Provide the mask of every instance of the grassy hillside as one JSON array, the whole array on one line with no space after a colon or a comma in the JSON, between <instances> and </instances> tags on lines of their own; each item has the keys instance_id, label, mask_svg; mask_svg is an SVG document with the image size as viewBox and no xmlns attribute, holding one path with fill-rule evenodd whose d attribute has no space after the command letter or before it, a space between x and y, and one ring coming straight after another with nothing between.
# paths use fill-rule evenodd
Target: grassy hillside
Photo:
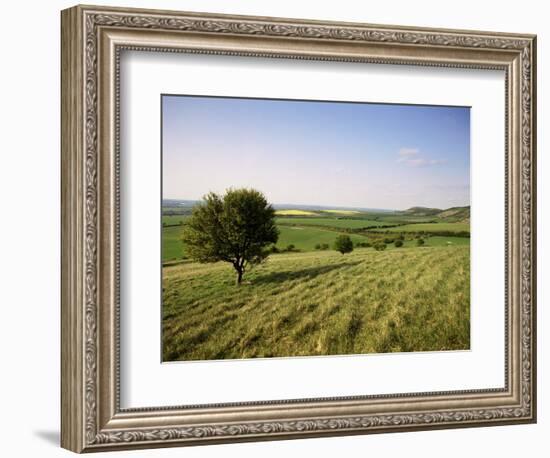
<instances>
[{"instance_id":1,"label":"grassy hillside","mask_svg":"<svg viewBox=\"0 0 550 458\"><path fill-rule=\"evenodd\" d=\"M171 260L182 259L184 252L183 244L180 239L181 239L182 226L173 226L171 227L164 227L162 230L162 260L165 261Z\"/></svg>"},{"instance_id":2,"label":"grassy hillside","mask_svg":"<svg viewBox=\"0 0 550 458\"><path fill-rule=\"evenodd\" d=\"M443 210L436 208L421 207L417 206L419 207L412 207L402 212L402 213L406 215L425 216L434 216L441 212Z\"/></svg>"},{"instance_id":3,"label":"grassy hillside","mask_svg":"<svg viewBox=\"0 0 550 458\"><path fill-rule=\"evenodd\" d=\"M188 360L388 352L469 349L469 246L442 246L438 247L404 248L380 252L369 249L358 249L345 256L332 251L272 255L266 263L249 272L241 286L236 286L233 269L226 263L208 264L189 263L163 268L163 360Z\"/></svg>"},{"instance_id":4,"label":"grassy hillside","mask_svg":"<svg viewBox=\"0 0 550 458\"><path fill-rule=\"evenodd\" d=\"M413 207L399 213L407 218L412 217L431 217L432 221L443 220L449 222L469 222L470 216L470 209L469 205L464 207L453 207L443 210L435 208L417 207Z\"/></svg>"},{"instance_id":5,"label":"grassy hillside","mask_svg":"<svg viewBox=\"0 0 550 458\"><path fill-rule=\"evenodd\" d=\"M451 222L452 221L459 222L468 222L469 224L470 218L470 207L454 207L445 210L437 214L438 218Z\"/></svg>"},{"instance_id":6,"label":"grassy hillside","mask_svg":"<svg viewBox=\"0 0 550 458\"><path fill-rule=\"evenodd\" d=\"M430 216L438 219L447 220L450 222L469 221L470 215L470 209L469 205L464 207L453 207L443 210L435 208L417 207L413 207L400 213L408 217L410 216L426 217Z\"/></svg>"}]
</instances>

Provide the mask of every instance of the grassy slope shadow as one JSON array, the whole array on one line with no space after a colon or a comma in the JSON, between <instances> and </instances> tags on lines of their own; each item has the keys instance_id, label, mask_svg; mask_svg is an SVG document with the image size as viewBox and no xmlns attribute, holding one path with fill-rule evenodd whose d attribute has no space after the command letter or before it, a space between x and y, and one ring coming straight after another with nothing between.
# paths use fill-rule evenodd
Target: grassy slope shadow
<instances>
[{"instance_id":1,"label":"grassy slope shadow","mask_svg":"<svg viewBox=\"0 0 550 458\"><path fill-rule=\"evenodd\" d=\"M354 262L344 262L336 264L306 268L299 270L290 270L280 271L263 274L253 277L253 283L259 285L273 283L282 283L288 281L300 279L309 280L338 269L345 267L352 267L361 263L359 260Z\"/></svg>"}]
</instances>

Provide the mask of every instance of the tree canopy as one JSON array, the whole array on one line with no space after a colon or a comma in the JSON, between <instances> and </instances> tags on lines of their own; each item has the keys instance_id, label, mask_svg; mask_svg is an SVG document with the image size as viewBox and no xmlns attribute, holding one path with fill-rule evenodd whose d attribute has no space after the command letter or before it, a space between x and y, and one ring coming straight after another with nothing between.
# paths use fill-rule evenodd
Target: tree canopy
<instances>
[{"instance_id":1,"label":"tree canopy","mask_svg":"<svg viewBox=\"0 0 550 458\"><path fill-rule=\"evenodd\" d=\"M278 239L278 231L275 224L275 211L262 193L254 189L230 189L222 196L212 192L203 197L203 201L194 207L192 214L183 230L182 239L186 246L187 254L193 259L199 262L206 263L223 261L231 263L237 273L237 284L241 283L245 271L250 267L263 261L269 254L268 246L276 243Z\"/></svg>"},{"instance_id":2,"label":"tree canopy","mask_svg":"<svg viewBox=\"0 0 550 458\"><path fill-rule=\"evenodd\" d=\"M334 243L334 249L342 254L344 254L353 251L353 243L349 236L345 235L339 235L336 239Z\"/></svg>"}]
</instances>

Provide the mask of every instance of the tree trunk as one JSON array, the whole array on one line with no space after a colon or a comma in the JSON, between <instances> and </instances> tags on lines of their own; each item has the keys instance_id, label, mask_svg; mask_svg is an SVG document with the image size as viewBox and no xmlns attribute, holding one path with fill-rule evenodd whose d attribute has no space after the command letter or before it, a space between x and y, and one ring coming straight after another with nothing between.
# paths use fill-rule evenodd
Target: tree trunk
<instances>
[{"instance_id":1,"label":"tree trunk","mask_svg":"<svg viewBox=\"0 0 550 458\"><path fill-rule=\"evenodd\" d=\"M236 284L239 285L241 284L242 280L243 273L242 269L237 269L237 275Z\"/></svg>"}]
</instances>

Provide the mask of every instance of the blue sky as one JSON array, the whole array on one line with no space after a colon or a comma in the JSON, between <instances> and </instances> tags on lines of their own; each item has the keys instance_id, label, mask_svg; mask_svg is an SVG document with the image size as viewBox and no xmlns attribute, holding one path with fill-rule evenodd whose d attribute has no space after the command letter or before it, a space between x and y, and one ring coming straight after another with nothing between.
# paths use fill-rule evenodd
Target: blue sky
<instances>
[{"instance_id":1,"label":"blue sky","mask_svg":"<svg viewBox=\"0 0 550 458\"><path fill-rule=\"evenodd\" d=\"M394 209L405 209L415 205L443 208L470 204L470 108L452 107L252 99L190 96L163 96L163 198L198 199L210 191L222 193L229 187L253 187L262 191L271 203L303 204Z\"/></svg>"}]
</instances>

